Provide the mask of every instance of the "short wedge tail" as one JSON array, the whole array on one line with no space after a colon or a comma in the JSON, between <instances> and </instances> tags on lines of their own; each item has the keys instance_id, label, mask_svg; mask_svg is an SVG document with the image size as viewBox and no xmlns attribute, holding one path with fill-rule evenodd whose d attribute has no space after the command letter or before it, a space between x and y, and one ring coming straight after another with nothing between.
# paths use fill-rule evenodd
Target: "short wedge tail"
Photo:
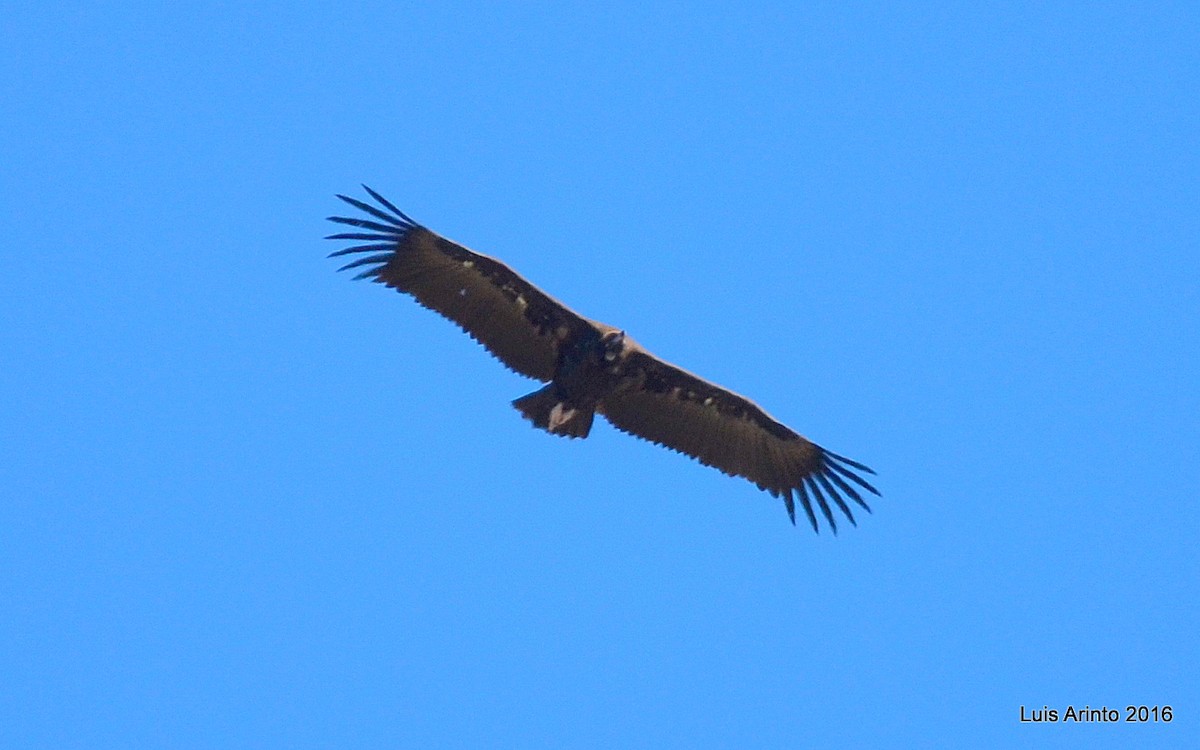
<instances>
[{"instance_id":1,"label":"short wedge tail","mask_svg":"<svg viewBox=\"0 0 1200 750\"><path fill-rule=\"evenodd\" d=\"M513 406L537 427L553 434L582 438L588 437L594 419L594 409L586 409L572 405L562 399L553 383L539 390L513 401Z\"/></svg>"}]
</instances>

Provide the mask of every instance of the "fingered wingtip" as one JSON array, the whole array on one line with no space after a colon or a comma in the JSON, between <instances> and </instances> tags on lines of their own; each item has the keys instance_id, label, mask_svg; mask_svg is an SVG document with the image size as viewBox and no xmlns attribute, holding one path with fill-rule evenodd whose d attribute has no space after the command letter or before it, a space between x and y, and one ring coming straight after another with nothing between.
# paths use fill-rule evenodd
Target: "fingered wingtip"
<instances>
[{"instance_id":1,"label":"fingered wingtip","mask_svg":"<svg viewBox=\"0 0 1200 750\"><path fill-rule=\"evenodd\" d=\"M873 475L877 474L872 468L861 463L823 448L821 450L830 457L859 470Z\"/></svg>"},{"instance_id":2,"label":"fingered wingtip","mask_svg":"<svg viewBox=\"0 0 1200 750\"><path fill-rule=\"evenodd\" d=\"M375 265L380 266L386 264L388 260L392 258L392 253L382 253L374 255L366 256L349 262L338 269L339 272L367 265Z\"/></svg>"},{"instance_id":3,"label":"fingered wingtip","mask_svg":"<svg viewBox=\"0 0 1200 750\"><path fill-rule=\"evenodd\" d=\"M848 468L844 464L858 468L863 466L825 450L826 459L823 466L830 472L835 472L877 496L881 496L880 491L856 473ZM869 470L864 468L859 470Z\"/></svg>"},{"instance_id":4,"label":"fingered wingtip","mask_svg":"<svg viewBox=\"0 0 1200 750\"><path fill-rule=\"evenodd\" d=\"M357 224L361 226L368 226L372 224L387 231L408 231L418 224L376 192L365 185L362 186L368 193L383 209L377 207L358 199L342 194L335 194L338 199L386 223L386 227L370 222ZM344 223L352 223L352 221L329 216L332 221L340 221ZM352 220L360 222L364 220Z\"/></svg>"},{"instance_id":5,"label":"fingered wingtip","mask_svg":"<svg viewBox=\"0 0 1200 750\"><path fill-rule=\"evenodd\" d=\"M420 224L402 211L376 191L365 184L360 184L368 194L379 203L394 213L397 217L410 224L418 226Z\"/></svg>"}]
</instances>

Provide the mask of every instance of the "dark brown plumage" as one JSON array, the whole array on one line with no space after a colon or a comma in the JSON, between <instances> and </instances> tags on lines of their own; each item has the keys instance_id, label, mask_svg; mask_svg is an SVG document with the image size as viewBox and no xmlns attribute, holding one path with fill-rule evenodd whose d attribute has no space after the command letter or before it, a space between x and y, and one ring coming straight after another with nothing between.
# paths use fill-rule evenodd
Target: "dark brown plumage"
<instances>
[{"instance_id":1,"label":"dark brown plumage","mask_svg":"<svg viewBox=\"0 0 1200 750\"><path fill-rule=\"evenodd\" d=\"M356 279L369 279L413 296L422 305L453 321L512 370L548 385L512 403L536 427L567 437L586 437L598 412L618 429L692 457L727 474L743 477L784 502L790 519L795 524L795 498L799 499L814 530L818 530L814 501L836 534L837 526L831 503L856 524L848 499L870 512L859 490L880 494L860 473L875 473L864 465L825 450L785 426L748 399L656 358L619 329L583 317L528 282L504 263L472 251L421 226L374 191L363 186L380 207L342 195L337 197L373 218L328 217L331 221L365 230L331 235L328 239L360 241L330 256L365 254L338 270L362 268Z\"/></svg>"}]
</instances>

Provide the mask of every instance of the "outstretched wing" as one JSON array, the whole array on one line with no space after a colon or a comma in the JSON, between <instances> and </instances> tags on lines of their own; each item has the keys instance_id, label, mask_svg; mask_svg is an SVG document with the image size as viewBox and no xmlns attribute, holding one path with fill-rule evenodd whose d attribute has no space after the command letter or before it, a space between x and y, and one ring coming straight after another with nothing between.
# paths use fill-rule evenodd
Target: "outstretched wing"
<instances>
[{"instance_id":1,"label":"outstretched wing","mask_svg":"<svg viewBox=\"0 0 1200 750\"><path fill-rule=\"evenodd\" d=\"M690 456L729 475L743 477L784 501L790 518L795 524L795 498L799 498L815 532L819 529L813 509L814 500L836 535L837 525L829 503L835 504L853 524L857 524L845 497L870 512L870 508L860 495L859 488L878 495L878 491L858 473L874 473L870 468L821 448L771 417L752 401L663 361L638 346L628 353L625 362L629 385L604 399L597 409L620 430Z\"/></svg>"},{"instance_id":2,"label":"outstretched wing","mask_svg":"<svg viewBox=\"0 0 1200 750\"><path fill-rule=\"evenodd\" d=\"M370 188L363 186L380 208L341 194L337 197L373 218L328 217L330 221L366 230L330 235L328 239L364 242L335 252L331 256L365 254L339 269L364 268L355 278L367 278L413 296L419 303L454 322L513 371L545 382L554 378L559 342L590 324L587 320L537 288L502 262L474 252L423 227Z\"/></svg>"}]
</instances>

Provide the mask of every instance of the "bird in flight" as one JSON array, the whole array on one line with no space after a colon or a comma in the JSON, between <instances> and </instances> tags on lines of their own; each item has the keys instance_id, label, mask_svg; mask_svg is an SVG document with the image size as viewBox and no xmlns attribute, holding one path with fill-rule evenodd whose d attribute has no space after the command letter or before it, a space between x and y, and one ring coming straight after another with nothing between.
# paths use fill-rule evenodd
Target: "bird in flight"
<instances>
[{"instance_id":1,"label":"bird in flight","mask_svg":"<svg viewBox=\"0 0 1200 750\"><path fill-rule=\"evenodd\" d=\"M364 213L366 217L329 217L330 221L357 229L326 237L359 243L333 252L330 256L361 255L338 270L361 269L354 279L369 279L411 296L420 304L451 320L510 369L547 385L511 403L535 427L569 438L587 438L597 412L620 431L687 455L726 474L744 478L782 501L794 526L797 498L815 532L819 530L814 502L836 535L837 525L831 502L856 526L849 501L870 512L859 490L880 494L862 475L875 473L867 466L822 448L778 421L750 400L654 356L620 329L584 317L542 291L499 260L470 250L420 225L376 192L363 185L378 206L340 194L336 197Z\"/></svg>"}]
</instances>

